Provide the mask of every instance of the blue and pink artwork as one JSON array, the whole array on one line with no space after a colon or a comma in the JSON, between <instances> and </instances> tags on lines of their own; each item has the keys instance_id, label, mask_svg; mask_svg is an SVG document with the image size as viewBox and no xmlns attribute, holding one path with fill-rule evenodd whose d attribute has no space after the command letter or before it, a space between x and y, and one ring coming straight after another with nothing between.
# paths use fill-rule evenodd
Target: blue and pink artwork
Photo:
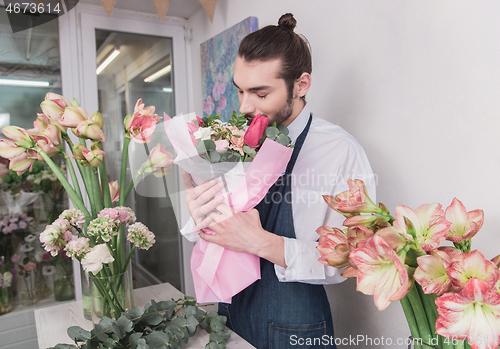
<instances>
[{"instance_id":1,"label":"blue and pink artwork","mask_svg":"<svg viewBox=\"0 0 500 349\"><path fill-rule=\"evenodd\" d=\"M238 49L241 41L246 35L258 29L258 22L256 17L248 17L248 18L201 44L202 95L203 99L203 116L212 115L219 112L221 121L227 121L230 117L233 111L239 111L238 92L232 81L234 69L234 62L237 56Z\"/></svg>"}]
</instances>

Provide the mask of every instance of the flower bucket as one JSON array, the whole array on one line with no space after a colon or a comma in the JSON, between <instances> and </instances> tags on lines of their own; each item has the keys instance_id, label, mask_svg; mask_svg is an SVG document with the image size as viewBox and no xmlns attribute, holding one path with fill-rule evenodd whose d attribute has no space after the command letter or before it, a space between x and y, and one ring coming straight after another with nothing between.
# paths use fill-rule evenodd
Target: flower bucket
<instances>
[{"instance_id":1,"label":"flower bucket","mask_svg":"<svg viewBox=\"0 0 500 349\"><path fill-rule=\"evenodd\" d=\"M130 263L125 272L110 276L93 276L89 274L90 297L91 305L92 321L96 324L105 316L115 320L119 318L123 312L131 309L134 305L133 298L132 269L131 271ZM101 270L100 274L104 274Z\"/></svg>"},{"instance_id":2,"label":"flower bucket","mask_svg":"<svg viewBox=\"0 0 500 349\"><path fill-rule=\"evenodd\" d=\"M9 288L1 288L0 286L0 315L2 315L11 312L13 309L13 301L11 293Z\"/></svg>"}]
</instances>

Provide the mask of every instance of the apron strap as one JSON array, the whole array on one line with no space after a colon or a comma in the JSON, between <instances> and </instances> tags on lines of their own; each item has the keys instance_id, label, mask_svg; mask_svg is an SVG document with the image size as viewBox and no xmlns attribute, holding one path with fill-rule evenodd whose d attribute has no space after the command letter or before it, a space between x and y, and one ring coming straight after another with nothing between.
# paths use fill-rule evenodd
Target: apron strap
<instances>
[{"instance_id":1,"label":"apron strap","mask_svg":"<svg viewBox=\"0 0 500 349\"><path fill-rule=\"evenodd\" d=\"M298 137L295 143L293 152L290 160L287 166L285 173L287 174L291 174L300 151L303 144L310 128L310 127L312 120L312 115L311 113L307 124L307 125Z\"/></svg>"}]
</instances>

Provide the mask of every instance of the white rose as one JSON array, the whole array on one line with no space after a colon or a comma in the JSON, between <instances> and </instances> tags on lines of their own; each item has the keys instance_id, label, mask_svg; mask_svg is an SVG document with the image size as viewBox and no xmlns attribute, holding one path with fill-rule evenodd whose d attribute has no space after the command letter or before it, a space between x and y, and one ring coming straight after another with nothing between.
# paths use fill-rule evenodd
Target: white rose
<instances>
[{"instance_id":1,"label":"white rose","mask_svg":"<svg viewBox=\"0 0 500 349\"><path fill-rule=\"evenodd\" d=\"M114 260L109 251L107 246L104 244L100 244L93 247L85 256L81 261L81 264L84 270L88 272L92 272L95 276L102 268L102 264L105 263L105 264L113 262Z\"/></svg>"},{"instance_id":2,"label":"white rose","mask_svg":"<svg viewBox=\"0 0 500 349\"><path fill-rule=\"evenodd\" d=\"M196 139L207 140L208 140L212 137L210 136L216 132L209 127L200 127L197 131L193 133L193 135Z\"/></svg>"}]
</instances>

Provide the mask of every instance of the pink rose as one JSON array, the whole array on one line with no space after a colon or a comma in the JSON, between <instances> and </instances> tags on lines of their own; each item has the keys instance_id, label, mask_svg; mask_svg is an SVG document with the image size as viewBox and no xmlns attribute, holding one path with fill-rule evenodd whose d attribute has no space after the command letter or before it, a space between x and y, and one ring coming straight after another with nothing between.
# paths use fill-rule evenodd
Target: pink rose
<instances>
[{"instance_id":1,"label":"pink rose","mask_svg":"<svg viewBox=\"0 0 500 349\"><path fill-rule=\"evenodd\" d=\"M36 264L34 262L30 262L24 265L24 270L27 272L34 270L36 268Z\"/></svg>"},{"instance_id":2,"label":"pink rose","mask_svg":"<svg viewBox=\"0 0 500 349\"><path fill-rule=\"evenodd\" d=\"M216 150L219 153L223 153L227 151L229 147L229 141L225 139L220 139L216 141L215 140Z\"/></svg>"},{"instance_id":3,"label":"pink rose","mask_svg":"<svg viewBox=\"0 0 500 349\"><path fill-rule=\"evenodd\" d=\"M265 131L268 125L269 121L268 117L261 116L261 114L257 114L252 121L244 136L244 142L249 146L254 148L260 146L259 140L262 138Z\"/></svg>"}]
</instances>

